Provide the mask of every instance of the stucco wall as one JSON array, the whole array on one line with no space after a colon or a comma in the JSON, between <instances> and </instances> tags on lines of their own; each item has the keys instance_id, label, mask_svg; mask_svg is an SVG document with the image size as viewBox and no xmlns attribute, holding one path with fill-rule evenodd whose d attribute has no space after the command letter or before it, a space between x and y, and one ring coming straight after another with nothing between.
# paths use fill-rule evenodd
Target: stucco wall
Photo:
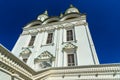
<instances>
[{"instance_id":1,"label":"stucco wall","mask_svg":"<svg viewBox=\"0 0 120 80\"><path fill-rule=\"evenodd\" d=\"M12 80L12 79L11 75L7 73L4 71L0 70L0 80Z\"/></svg>"},{"instance_id":2,"label":"stucco wall","mask_svg":"<svg viewBox=\"0 0 120 80\"><path fill-rule=\"evenodd\" d=\"M74 58L76 59L75 61L77 66L84 65L92 65L97 63L98 64L99 62L97 58L96 52L94 47L90 33L88 28L87 21L85 26L84 24L81 25L73 25L73 23L71 23L75 20L71 21L70 20L69 24L63 22L64 26L60 23L59 23L56 25L52 25L48 27L48 25L44 25L44 27L40 26L34 29L31 28L27 30L23 30L24 33L24 31L28 32L33 31L34 33L34 30L38 31L38 29L46 29L46 26L48 30L40 31L35 33L21 34L15 46L12 51L18 58L20 54L23 50L22 48L28 48L30 49L32 53L29 57L27 61L27 63L31 68L36 69L34 59L38 57L39 55L45 51L47 51L52 54L55 58L55 61L53 61L52 66L53 67L62 67L67 66L67 53L62 49L69 43L70 43L76 46L77 48L74 52L76 57ZM67 37L66 34L67 30L68 30L71 29L73 30L73 41L67 41L66 38ZM47 38L49 32L53 32L53 42L50 44L46 44ZM33 46L33 47L28 46L32 34L35 34L36 36ZM83 20L79 20L81 23L86 21ZM64 28L59 28L57 27L62 26ZM55 26L56 26L56 28L51 28ZM76 22L78 22L77 20Z\"/></svg>"}]
</instances>

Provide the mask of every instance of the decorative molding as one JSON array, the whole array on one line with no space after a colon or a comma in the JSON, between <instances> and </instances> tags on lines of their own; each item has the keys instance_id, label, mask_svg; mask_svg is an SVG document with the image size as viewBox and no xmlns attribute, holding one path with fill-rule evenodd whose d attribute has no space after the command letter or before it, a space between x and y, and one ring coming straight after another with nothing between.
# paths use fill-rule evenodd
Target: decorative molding
<instances>
[{"instance_id":1,"label":"decorative molding","mask_svg":"<svg viewBox=\"0 0 120 80\"><path fill-rule=\"evenodd\" d=\"M32 27L29 29L24 29L24 30L22 34L23 35L28 35L29 34L33 35L37 35L38 32L43 32L51 30L60 29L66 28L70 28L74 26L76 27L82 25L87 25L87 23L85 22L79 21L76 21L72 22L66 23L54 25L48 25L47 27L47 25L43 27L37 27L33 29Z\"/></svg>"},{"instance_id":2,"label":"decorative molding","mask_svg":"<svg viewBox=\"0 0 120 80\"><path fill-rule=\"evenodd\" d=\"M54 43L50 43L50 44L41 45L41 47L46 46L54 46Z\"/></svg>"},{"instance_id":3,"label":"decorative molding","mask_svg":"<svg viewBox=\"0 0 120 80\"><path fill-rule=\"evenodd\" d=\"M47 76L45 77L51 76L60 78L59 77L61 76L62 78L64 74L64 77L69 79L69 76L75 76L73 77L77 79L78 78L84 80L119 80L120 78L120 67L119 69L120 65L120 64L116 65L117 64L108 65L110 64L105 65L107 64L103 65L96 65L80 66L64 67L49 68L45 70L40 71L37 75L34 76L34 79L42 79L43 76ZM102 77L99 77L100 76ZM105 76L107 77L104 77ZM115 77L116 76L118 77Z\"/></svg>"},{"instance_id":4,"label":"decorative molding","mask_svg":"<svg viewBox=\"0 0 120 80\"><path fill-rule=\"evenodd\" d=\"M34 45L30 46L24 47L21 48L24 49L28 48L29 49L34 48Z\"/></svg>"},{"instance_id":5,"label":"decorative molding","mask_svg":"<svg viewBox=\"0 0 120 80\"><path fill-rule=\"evenodd\" d=\"M28 31L23 31L21 35L26 35L31 33Z\"/></svg>"},{"instance_id":6,"label":"decorative molding","mask_svg":"<svg viewBox=\"0 0 120 80\"><path fill-rule=\"evenodd\" d=\"M29 48L25 48L20 54L21 55L27 55L32 53L30 49Z\"/></svg>"},{"instance_id":7,"label":"decorative molding","mask_svg":"<svg viewBox=\"0 0 120 80\"><path fill-rule=\"evenodd\" d=\"M70 23L63 24L63 27L66 28L72 28L73 26L73 24L71 23Z\"/></svg>"},{"instance_id":8,"label":"decorative molding","mask_svg":"<svg viewBox=\"0 0 120 80\"><path fill-rule=\"evenodd\" d=\"M29 33L32 35L37 35L38 32L40 32L36 29L32 29L34 30L29 30Z\"/></svg>"},{"instance_id":9,"label":"decorative molding","mask_svg":"<svg viewBox=\"0 0 120 80\"><path fill-rule=\"evenodd\" d=\"M28 69L23 68L27 65L25 64L21 61L13 55L3 47L0 45L0 68L6 69L8 71L12 73L10 74L18 73L24 76L25 77L26 75L26 78L31 79L32 75L29 71L26 70ZM24 66L22 66L23 64L24 64ZM21 63L22 63L22 64L21 64Z\"/></svg>"},{"instance_id":10,"label":"decorative molding","mask_svg":"<svg viewBox=\"0 0 120 80\"><path fill-rule=\"evenodd\" d=\"M82 20L78 18L76 19L70 20L59 22L48 24L46 24L39 26L27 28L24 28L24 31L30 30L35 30L39 29L39 31L51 30L54 29L63 28L70 27L74 25L75 26L79 25L83 25L87 22L82 21ZM24 33L25 33L26 32L24 32Z\"/></svg>"},{"instance_id":11,"label":"decorative molding","mask_svg":"<svg viewBox=\"0 0 120 80\"><path fill-rule=\"evenodd\" d=\"M76 49L78 47L74 45L70 42L66 44L63 48L63 50Z\"/></svg>"},{"instance_id":12,"label":"decorative molding","mask_svg":"<svg viewBox=\"0 0 120 80\"><path fill-rule=\"evenodd\" d=\"M54 57L53 56L50 52L46 51L44 51L44 52L40 54L37 58L35 58L34 62L36 63L34 64L39 64L40 66L40 68L45 68L53 66L52 65L52 61L56 58Z\"/></svg>"},{"instance_id":13,"label":"decorative molding","mask_svg":"<svg viewBox=\"0 0 120 80\"><path fill-rule=\"evenodd\" d=\"M35 62L41 61L52 60L55 58L50 52L46 51L44 51L44 52L40 54L36 59L35 57Z\"/></svg>"},{"instance_id":14,"label":"decorative molding","mask_svg":"<svg viewBox=\"0 0 120 80\"><path fill-rule=\"evenodd\" d=\"M62 78L63 74L65 78L69 78L69 76L74 76L74 78L79 79L77 78L84 80L91 80L89 79L94 80L120 80L120 64L108 64L94 65L80 66L64 67L56 67L46 68L42 70L38 71L35 71L33 70L17 58L14 56L8 51L3 47L0 44L0 69L7 70L9 73L14 75L15 74L23 76L22 78L26 80L38 80L38 79L42 80L44 78L51 77L51 76L55 77L53 76L60 78L60 75ZM45 55L49 55L48 54L51 56L50 54L45 52L44 56ZM107 77L104 77L105 76Z\"/></svg>"}]
</instances>

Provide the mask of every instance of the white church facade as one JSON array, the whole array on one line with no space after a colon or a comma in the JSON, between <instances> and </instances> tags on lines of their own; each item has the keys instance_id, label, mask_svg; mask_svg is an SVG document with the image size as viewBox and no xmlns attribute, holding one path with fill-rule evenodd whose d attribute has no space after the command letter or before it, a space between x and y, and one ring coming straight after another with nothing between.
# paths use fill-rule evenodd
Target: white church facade
<instances>
[{"instance_id":1,"label":"white church facade","mask_svg":"<svg viewBox=\"0 0 120 80\"><path fill-rule=\"evenodd\" d=\"M37 17L37 20L31 22L26 25L23 29L23 31L17 41L12 51L11 52L5 48L1 45L0 48L0 79L5 80L64 80L115 80L120 80L120 64L99 64L99 62L95 48L91 36L85 14L80 13L78 9L71 5L70 8L67 9L64 14L62 14L58 17L49 17L47 11Z\"/></svg>"}]
</instances>

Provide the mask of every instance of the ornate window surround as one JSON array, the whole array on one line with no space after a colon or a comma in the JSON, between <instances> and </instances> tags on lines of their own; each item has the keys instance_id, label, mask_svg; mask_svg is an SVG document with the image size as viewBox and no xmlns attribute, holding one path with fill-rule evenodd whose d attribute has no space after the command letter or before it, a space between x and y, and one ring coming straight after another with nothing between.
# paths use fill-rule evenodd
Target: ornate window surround
<instances>
[{"instance_id":1,"label":"ornate window surround","mask_svg":"<svg viewBox=\"0 0 120 80\"><path fill-rule=\"evenodd\" d=\"M50 30L48 31L47 32L47 37L48 39L48 34L50 33L54 34L52 36L52 42L47 44L46 42L47 45L52 44L54 44L54 42L55 30ZM47 39L46 40L47 43Z\"/></svg>"},{"instance_id":2,"label":"ornate window surround","mask_svg":"<svg viewBox=\"0 0 120 80\"><path fill-rule=\"evenodd\" d=\"M78 47L74 45L70 42L69 42L63 47L63 51L70 49L75 49L76 51L77 48Z\"/></svg>"},{"instance_id":3,"label":"ornate window surround","mask_svg":"<svg viewBox=\"0 0 120 80\"><path fill-rule=\"evenodd\" d=\"M34 35L32 35L29 42L28 46L33 46L35 41L36 36Z\"/></svg>"},{"instance_id":4,"label":"ornate window surround","mask_svg":"<svg viewBox=\"0 0 120 80\"><path fill-rule=\"evenodd\" d=\"M35 30L29 30L30 32L29 36L30 34L30 38L27 48L34 48L34 44L37 37L38 32ZM34 41L32 45L29 45L31 40L32 36L36 36L35 37Z\"/></svg>"},{"instance_id":5,"label":"ornate window surround","mask_svg":"<svg viewBox=\"0 0 120 80\"><path fill-rule=\"evenodd\" d=\"M67 54L67 61L68 65L66 66L75 66L76 62L75 64L75 54L73 53L69 54Z\"/></svg>"},{"instance_id":6,"label":"ornate window surround","mask_svg":"<svg viewBox=\"0 0 120 80\"><path fill-rule=\"evenodd\" d=\"M32 53L30 49L29 48L25 48L20 54L19 56L22 60L27 59L28 59L31 53Z\"/></svg>"},{"instance_id":7,"label":"ornate window surround","mask_svg":"<svg viewBox=\"0 0 120 80\"><path fill-rule=\"evenodd\" d=\"M50 52L46 51L44 51L44 52L40 54L37 58L34 59L34 63L36 64L37 63L41 63L44 62L42 63L46 62L49 62L52 67L52 61L56 60L55 59L55 58ZM46 64L45 66L47 66ZM43 65L44 65L45 64L43 64Z\"/></svg>"},{"instance_id":8,"label":"ornate window surround","mask_svg":"<svg viewBox=\"0 0 120 80\"><path fill-rule=\"evenodd\" d=\"M47 36L46 44L50 44L53 43L53 32L49 32Z\"/></svg>"},{"instance_id":9,"label":"ornate window surround","mask_svg":"<svg viewBox=\"0 0 120 80\"><path fill-rule=\"evenodd\" d=\"M68 54L74 54L74 63L75 65L74 66L78 65L77 64L77 53L76 55L77 46L76 46L70 42L66 44L63 48L62 53L63 51L63 56L67 55L65 56L67 56L67 67L68 65ZM75 53L69 53L66 51L68 51L71 50ZM64 64L64 60L63 58L63 62ZM65 54L65 53L66 53L67 54ZM64 57L64 58L65 58L66 57Z\"/></svg>"},{"instance_id":10,"label":"ornate window surround","mask_svg":"<svg viewBox=\"0 0 120 80\"><path fill-rule=\"evenodd\" d=\"M67 41L72 41L73 39L73 30L71 29L66 31L66 35Z\"/></svg>"},{"instance_id":11,"label":"ornate window surround","mask_svg":"<svg viewBox=\"0 0 120 80\"><path fill-rule=\"evenodd\" d=\"M66 38L65 40L63 40L62 44L72 42L76 43L77 42L75 32L74 25L70 24L68 25L68 24L64 26L68 26L70 27L65 27L65 32L63 36L66 35L65 39ZM67 41L67 33L68 30L72 30L73 38L73 40Z\"/></svg>"},{"instance_id":12,"label":"ornate window surround","mask_svg":"<svg viewBox=\"0 0 120 80\"><path fill-rule=\"evenodd\" d=\"M47 34L47 36L45 40L45 43L42 44L41 47L46 46L53 46L54 44L54 39L55 33L55 29L51 30L46 30ZM52 39L52 43L48 43L47 45L47 41L48 35L49 33L53 33ZM45 38L45 37L44 36L44 38Z\"/></svg>"}]
</instances>

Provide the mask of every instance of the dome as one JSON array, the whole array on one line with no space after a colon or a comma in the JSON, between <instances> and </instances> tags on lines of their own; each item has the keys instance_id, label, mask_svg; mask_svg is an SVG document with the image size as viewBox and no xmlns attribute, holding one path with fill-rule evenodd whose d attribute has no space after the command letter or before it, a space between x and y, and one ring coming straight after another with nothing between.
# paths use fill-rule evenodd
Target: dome
<instances>
[{"instance_id":1,"label":"dome","mask_svg":"<svg viewBox=\"0 0 120 80\"><path fill-rule=\"evenodd\" d=\"M80 14L76 13L72 14L67 14L61 17L60 21L63 21L72 19L76 18L81 17Z\"/></svg>"},{"instance_id":2,"label":"dome","mask_svg":"<svg viewBox=\"0 0 120 80\"><path fill-rule=\"evenodd\" d=\"M39 20L43 22L44 20L48 18L48 12L46 10L45 12L37 17L37 20Z\"/></svg>"},{"instance_id":3,"label":"dome","mask_svg":"<svg viewBox=\"0 0 120 80\"><path fill-rule=\"evenodd\" d=\"M43 22L43 24L51 23L58 22L59 21L59 17L57 17L53 16L55 17L50 17Z\"/></svg>"},{"instance_id":4,"label":"dome","mask_svg":"<svg viewBox=\"0 0 120 80\"><path fill-rule=\"evenodd\" d=\"M39 20L34 20L36 21L33 21L29 23L24 27L26 28L33 27L41 25L43 23Z\"/></svg>"},{"instance_id":5,"label":"dome","mask_svg":"<svg viewBox=\"0 0 120 80\"><path fill-rule=\"evenodd\" d=\"M65 14L74 13L80 13L79 10L72 5L70 5L70 9L69 7L65 12Z\"/></svg>"}]
</instances>

